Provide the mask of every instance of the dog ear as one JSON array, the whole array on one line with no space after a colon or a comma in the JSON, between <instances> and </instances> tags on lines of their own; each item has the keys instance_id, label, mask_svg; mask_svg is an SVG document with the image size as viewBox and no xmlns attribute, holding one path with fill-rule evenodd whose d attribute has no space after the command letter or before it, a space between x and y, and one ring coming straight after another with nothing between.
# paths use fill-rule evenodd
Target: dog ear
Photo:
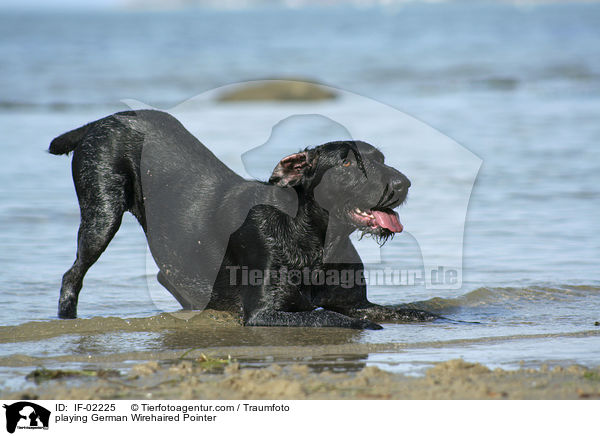
<instances>
[{"instance_id":1,"label":"dog ear","mask_svg":"<svg viewBox=\"0 0 600 436\"><path fill-rule=\"evenodd\" d=\"M299 184L305 174L306 170L310 168L311 164L309 158L308 150L302 152L296 153L283 158L276 166L269 180L269 183L284 187L291 187Z\"/></svg>"}]
</instances>

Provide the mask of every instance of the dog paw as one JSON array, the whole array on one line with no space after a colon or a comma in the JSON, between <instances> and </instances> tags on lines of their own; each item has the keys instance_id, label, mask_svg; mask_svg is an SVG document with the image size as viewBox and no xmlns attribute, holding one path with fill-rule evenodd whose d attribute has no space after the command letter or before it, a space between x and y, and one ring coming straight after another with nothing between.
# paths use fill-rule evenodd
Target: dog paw
<instances>
[{"instance_id":1,"label":"dog paw","mask_svg":"<svg viewBox=\"0 0 600 436\"><path fill-rule=\"evenodd\" d=\"M403 322L422 322L433 321L440 318L440 316L433 313L421 310L413 309L396 309L393 313L391 317L394 321Z\"/></svg>"},{"instance_id":2,"label":"dog paw","mask_svg":"<svg viewBox=\"0 0 600 436\"><path fill-rule=\"evenodd\" d=\"M369 330L380 330L384 328L380 325L370 321L367 319L363 319L361 320L360 321L360 327L358 328Z\"/></svg>"}]
</instances>

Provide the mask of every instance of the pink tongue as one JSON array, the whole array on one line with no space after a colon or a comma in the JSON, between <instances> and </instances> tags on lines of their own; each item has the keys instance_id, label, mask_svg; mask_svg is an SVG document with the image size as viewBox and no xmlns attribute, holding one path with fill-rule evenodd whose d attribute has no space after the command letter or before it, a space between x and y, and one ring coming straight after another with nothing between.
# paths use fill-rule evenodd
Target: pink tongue
<instances>
[{"instance_id":1,"label":"pink tongue","mask_svg":"<svg viewBox=\"0 0 600 436\"><path fill-rule=\"evenodd\" d=\"M398 216L395 212L393 213L388 213L374 210L370 212L375 218L378 225L398 234L403 231L403 227L399 220Z\"/></svg>"}]
</instances>

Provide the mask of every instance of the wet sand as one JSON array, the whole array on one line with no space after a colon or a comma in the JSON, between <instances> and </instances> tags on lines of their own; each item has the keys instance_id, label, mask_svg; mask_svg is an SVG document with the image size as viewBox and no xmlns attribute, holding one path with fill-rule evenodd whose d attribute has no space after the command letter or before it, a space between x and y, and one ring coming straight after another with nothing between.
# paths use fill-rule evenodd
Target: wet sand
<instances>
[{"instance_id":1,"label":"wet sand","mask_svg":"<svg viewBox=\"0 0 600 436\"><path fill-rule=\"evenodd\" d=\"M126 376L88 377L42 382L36 387L14 392L5 392L2 396L7 399L600 399L600 369L590 370L579 366L546 368L511 371L491 370L479 364L456 360L441 363L428 370L424 377L409 377L388 372L370 366L355 372L336 373L328 370L316 374L308 365L300 364L286 366L272 365L261 369L243 368L237 363L229 363L220 371L207 370L199 359L187 359L167 364L151 361L133 366Z\"/></svg>"}]
</instances>

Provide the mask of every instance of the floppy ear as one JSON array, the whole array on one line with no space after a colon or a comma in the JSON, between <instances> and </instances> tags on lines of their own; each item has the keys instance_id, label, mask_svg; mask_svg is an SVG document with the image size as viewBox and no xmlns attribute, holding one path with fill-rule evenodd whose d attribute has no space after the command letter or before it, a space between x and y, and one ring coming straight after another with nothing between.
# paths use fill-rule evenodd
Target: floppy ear
<instances>
[{"instance_id":1,"label":"floppy ear","mask_svg":"<svg viewBox=\"0 0 600 436\"><path fill-rule=\"evenodd\" d=\"M290 155L282 159L275 168L269 180L269 183L284 187L289 187L294 186L300 183L306 171L310 168L311 164L309 157L308 151L304 151Z\"/></svg>"}]
</instances>

